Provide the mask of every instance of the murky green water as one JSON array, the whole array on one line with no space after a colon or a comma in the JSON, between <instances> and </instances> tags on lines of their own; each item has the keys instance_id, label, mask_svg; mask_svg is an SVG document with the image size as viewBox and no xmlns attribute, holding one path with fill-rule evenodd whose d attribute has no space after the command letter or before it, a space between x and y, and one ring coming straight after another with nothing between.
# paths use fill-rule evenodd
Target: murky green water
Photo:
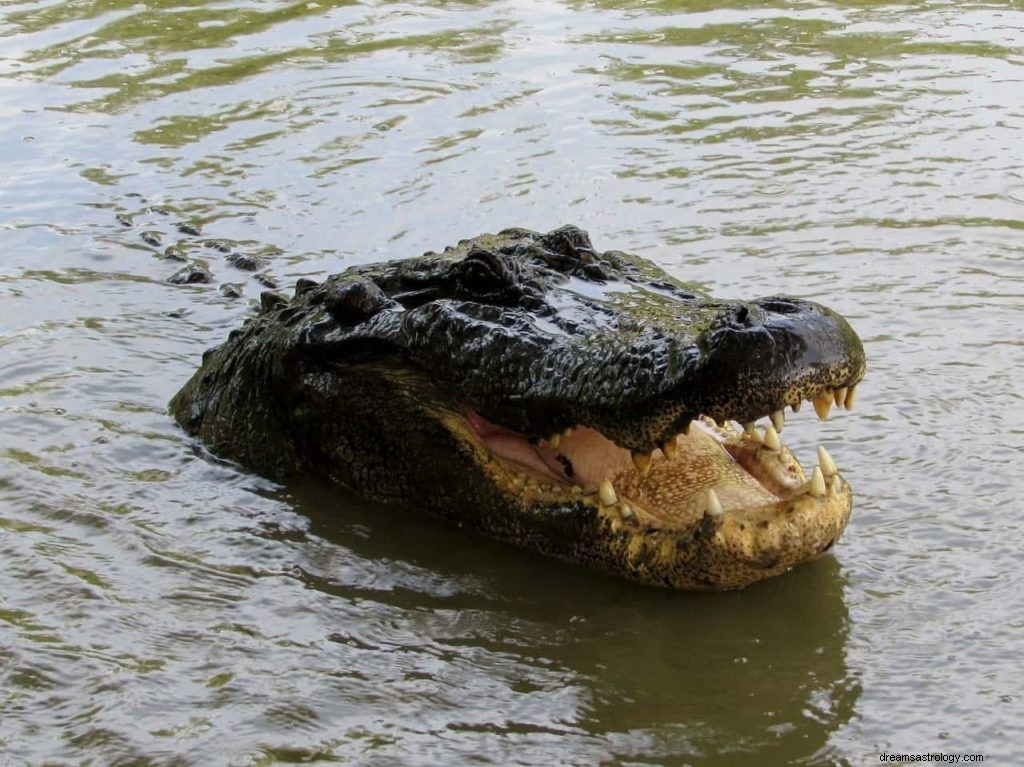
<instances>
[{"instance_id":1,"label":"murky green water","mask_svg":"<svg viewBox=\"0 0 1024 767\"><path fill-rule=\"evenodd\" d=\"M880 752L985 753L987 764L1018 764L1024 742L1021 667L1024 656L1022 334L1024 319L1024 9L1019 2L337 2L81 2L0 3L0 764L201 765L291 762L365 764L878 764ZM258 272L285 285L357 263L404 256L513 224L544 230L570 221L589 229L598 247L635 250L722 295L790 293L827 301L849 317L864 337L872 366L855 411L817 425L805 408L785 434L803 458L824 442L855 486L855 519L831 556L742 593L699 595L651 591L462 535L407 511L371 508L321 485L278 487L203 457L166 416L165 403L210 347L240 321L263 286L224 254L173 228L182 219L262 263ZM172 287L168 248L213 270L213 286ZM222 283L241 286L243 299L222 296Z\"/></svg>"}]
</instances>

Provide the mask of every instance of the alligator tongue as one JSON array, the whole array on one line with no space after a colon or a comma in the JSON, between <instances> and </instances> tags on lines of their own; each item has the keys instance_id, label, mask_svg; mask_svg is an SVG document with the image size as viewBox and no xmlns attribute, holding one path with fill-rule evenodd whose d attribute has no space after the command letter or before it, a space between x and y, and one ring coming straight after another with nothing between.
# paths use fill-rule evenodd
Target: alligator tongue
<instances>
[{"instance_id":1,"label":"alligator tongue","mask_svg":"<svg viewBox=\"0 0 1024 767\"><path fill-rule=\"evenodd\" d=\"M478 437L492 454L562 482L592 488L597 486L604 478L617 475L633 468L629 451L616 445L597 431L587 427L577 427L567 436L561 437L557 451L546 444L535 444L522 435L485 419L473 410L467 410L467 419Z\"/></svg>"}]
</instances>

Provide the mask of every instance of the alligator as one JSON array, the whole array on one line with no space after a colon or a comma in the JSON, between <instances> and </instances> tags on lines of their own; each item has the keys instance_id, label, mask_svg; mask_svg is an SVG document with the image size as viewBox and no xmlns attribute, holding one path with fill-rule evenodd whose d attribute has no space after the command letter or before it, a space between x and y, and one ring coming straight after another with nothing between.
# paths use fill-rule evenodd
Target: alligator
<instances>
[{"instance_id":1,"label":"alligator","mask_svg":"<svg viewBox=\"0 0 1024 767\"><path fill-rule=\"evenodd\" d=\"M260 310L228 335L226 343L204 352L201 367L170 402L175 419L214 453L279 481L304 473L324 476L373 501L413 506L468 529L554 557L601 568L644 583L687 589L736 588L778 574L829 549L845 528L852 509L852 490L825 449L818 448L818 464L808 473L780 438L785 410L811 401L820 420L836 405L851 409L865 369L864 347L841 315L813 302L778 296L742 301L717 300L632 254L595 250L586 231L566 225L546 234L515 228L467 239L437 254L349 268L320 282L300 278L291 297L268 291L261 295Z\"/></svg>"}]
</instances>

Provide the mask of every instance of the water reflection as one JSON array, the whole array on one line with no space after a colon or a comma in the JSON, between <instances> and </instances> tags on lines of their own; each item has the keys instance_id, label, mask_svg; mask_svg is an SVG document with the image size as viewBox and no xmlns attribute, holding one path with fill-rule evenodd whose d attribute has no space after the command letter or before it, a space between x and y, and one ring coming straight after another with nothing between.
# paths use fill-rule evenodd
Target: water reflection
<instances>
[{"instance_id":1,"label":"water reflection","mask_svg":"<svg viewBox=\"0 0 1024 767\"><path fill-rule=\"evenodd\" d=\"M338 635L371 651L420 651L487 653L489 663L499 664L515 692L523 698L516 718L495 717L485 696L443 667L428 681L462 690L458 699L433 702L433 715L451 718L448 728L469 733L500 733L511 739L528 732L554 732L592 744L600 742L615 759L700 763L730 754L782 764L809 761L827 751L828 739L852 718L860 689L845 663L848 617L843 594L847 585L834 558L826 556L787 577L729 594L681 594L637 587L442 528L408 511L362 505L331 486L307 484L291 488L290 504L311 521L307 535L331 555L303 569L308 586L350 599L419 614L412 636L389 628L377 634L345 627ZM547 699L557 691L562 702L556 710ZM386 573L370 563L388 562Z\"/></svg>"},{"instance_id":2,"label":"water reflection","mask_svg":"<svg viewBox=\"0 0 1024 767\"><path fill-rule=\"evenodd\" d=\"M457 17L445 18L425 6L410 14L406 8L394 13L345 0L283 4L266 10L253 7L221 7L219 3L195 3L184 7L174 2L138 4L131 2L59 3L7 13L2 36L21 38L23 71L38 77L57 77L75 88L108 90L104 96L68 106L75 111L120 112L134 104L182 92L221 87L264 74L285 64L300 69L329 65L391 49L444 56L455 62L480 63L493 60L502 53L502 36L511 23L497 18L486 21L466 13L463 25L445 26ZM116 72L92 62L119 60Z\"/></svg>"}]
</instances>

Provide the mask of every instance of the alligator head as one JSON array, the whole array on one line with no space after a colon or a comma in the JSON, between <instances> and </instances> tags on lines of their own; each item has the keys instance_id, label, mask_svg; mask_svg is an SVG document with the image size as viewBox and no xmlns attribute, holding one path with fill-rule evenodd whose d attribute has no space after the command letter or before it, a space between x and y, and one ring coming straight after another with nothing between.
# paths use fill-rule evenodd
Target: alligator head
<instances>
[{"instance_id":1,"label":"alligator head","mask_svg":"<svg viewBox=\"0 0 1024 767\"><path fill-rule=\"evenodd\" d=\"M809 400L823 419L834 402L849 408L865 368L862 344L844 319L818 304L776 296L744 302L713 300L632 255L594 250L585 231L565 226L545 235L517 229L464 241L440 254L350 269L319 284L300 279L292 299L264 293L262 311L204 357L202 367L171 403L175 418L216 453L278 479L303 471L324 474L367 498L417 507L491 536L551 555L608 569L644 582L687 588L736 587L779 573L828 549L844 528L851 510L851 490L823 449L813 472L806 472L779 438L785 409ZM763 416L771 420L762 430L753 423Z\"/></svg>"}]
</instances>

